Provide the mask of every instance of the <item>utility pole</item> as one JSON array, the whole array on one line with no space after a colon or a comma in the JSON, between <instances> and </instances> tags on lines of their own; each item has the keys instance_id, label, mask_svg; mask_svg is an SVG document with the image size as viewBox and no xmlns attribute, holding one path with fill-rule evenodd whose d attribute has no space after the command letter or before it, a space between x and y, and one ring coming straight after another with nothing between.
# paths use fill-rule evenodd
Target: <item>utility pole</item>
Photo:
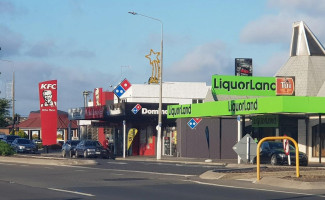
<instances>
[{"instance_id":1,"label":"utility pole","mask_svg":"<svg viewBox=\"0 0 325 200\"><path fill-rule=\"evenodd\" d=\"M13 75L12 86L12 109L13 125L13 131L15 131L15 71L13 71Z\"/></svg>"}]
</instances>

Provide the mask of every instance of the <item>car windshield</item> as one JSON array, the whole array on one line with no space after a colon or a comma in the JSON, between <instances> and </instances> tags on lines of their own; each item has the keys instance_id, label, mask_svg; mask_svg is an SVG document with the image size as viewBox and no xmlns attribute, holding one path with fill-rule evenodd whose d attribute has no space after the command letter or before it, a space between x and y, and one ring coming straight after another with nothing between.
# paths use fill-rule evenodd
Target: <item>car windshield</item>
<instances>
[{"instance_id":1,"label":"car windshield","mask_svg":"<svg viewBox=\"0 0 325 200\"><path fill-rule=\"evenodd\" d=\"M31 143L30 140L20 139L16 142L19 144L30 144Z\"/></svg>"},{"instance_id":2,"label":"car windshield","mask_svg":"<svg viewBox=\"0 0 325 200\"><path fill-rule=\"evenodd\" d=\"M17 136L7 136L7 140L13 140L17 138Z\"/></svg>"},{"instance_id":3,"label":"car windshield","mask_svg":"<svg viewBox=\"0 0 325 200\"><path fill-rule=\"evenodd\" d=\"M71 141L71 145L75 146L81 141Z\"/></svg>"},{"instance_id":4,"label":"car windshield","mask_svg":"<svg viewBox=\"0 0 325 200\"><path fill-rule=\"evenodd\" d=\"M97 146L95 147L101 146L99 142L97 141L86 141L85 146Z\"/></svg>"},{"instance_id":5,"label":"car windshield","mask_svg":"<svg viewBox=\"0 0 325 200\"><path fill-rule=\"evenodd\" d=\"M270 142L269 145L271 149L283 149L283 143L281 142ZM290 146L290 150L295 150L295 149L292 145L288 145Z\"/></svg>"}]
</instances>

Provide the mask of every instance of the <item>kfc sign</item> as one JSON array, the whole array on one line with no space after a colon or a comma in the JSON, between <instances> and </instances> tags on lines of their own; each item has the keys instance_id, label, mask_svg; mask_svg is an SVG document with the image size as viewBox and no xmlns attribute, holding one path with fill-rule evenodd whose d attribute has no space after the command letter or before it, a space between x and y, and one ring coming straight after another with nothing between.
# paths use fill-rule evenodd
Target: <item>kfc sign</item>
<instances>
[{"instance_id":1,"label":"kfc sign","mask_svg":"<svg viewBox=\"0 0 325 200\"><path fill-rule=\"evenodd\" d=\"M57 84L41 84L40 89L44 89L49 90L49 89L56 90L57 88L56 89Z\"/></svg>"},{"instance_id":2,"label":"kfc sign","mask_svg":"<svg viewBox=\"0 0 325 200\"><path fill-rule=\"evenodd\" d=\"M41 124L41 134L43 145L49 145L56 144L57 142L57 80L50 80L52 81L47 81L39 83L39 96L40 104Z\"/></svg>"},{"instance_id":3,"label":"kfc sign","mask_svg":"<svg viewBox=\"0 0 325 200\"><path fill-rule=\"evenodd\" d=\"M41 111L56 111L57 103L57 81L55 80L51 81L44 82L39 84L40 101L40 105Z\"/></svg>"}]
</instances>

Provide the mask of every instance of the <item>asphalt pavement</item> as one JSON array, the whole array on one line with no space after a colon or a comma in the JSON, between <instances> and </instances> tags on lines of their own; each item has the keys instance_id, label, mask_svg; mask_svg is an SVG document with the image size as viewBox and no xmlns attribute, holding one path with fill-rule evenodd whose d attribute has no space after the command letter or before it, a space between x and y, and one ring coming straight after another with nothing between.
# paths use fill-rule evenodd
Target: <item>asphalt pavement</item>
<instances>
[{"instance_id":1,"label":"asphalt pavement","mask_svg":"<svg viewBox=\"0 0 325 200\"><path fill-rule=\"evenodd\" d=\"M315 163L310 163L308 167L300 167L300 178L296 177L296 170L294 166L291 167L287 166L279 166L261 165L261 171L260 175L261 179L257 181L256 165L248 164L237 164L237 159L222 160L216 159L190 158L167 156L162 156L160 160L157 160L156 157L150 156L127 156L126 158L120 157L115 158L118 161L126 160L130 161L153 162L162 162L186 164L197 165L209 165L218 166L216 170L210 170L200 175L200 179L211 180L245 180L257 184L262 184L286 188L298 188L303 190L316 189L325 189L325 167L323 164ZM19 163L43 165L97 165L96 159L90 159L62 158L59 150L55 152L45 153L41 152L38 154L19 154L12 156L0 156L0 162Z\"/></svg>"}]
</instances>

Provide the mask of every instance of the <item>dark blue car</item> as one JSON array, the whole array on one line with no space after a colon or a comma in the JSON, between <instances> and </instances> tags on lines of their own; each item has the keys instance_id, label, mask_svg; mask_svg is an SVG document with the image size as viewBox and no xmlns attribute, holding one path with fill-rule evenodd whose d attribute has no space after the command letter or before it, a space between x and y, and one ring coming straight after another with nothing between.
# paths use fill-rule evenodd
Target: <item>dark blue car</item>
<instances>
[{"instance_id":1,"label":"dark blue car","mask_svg":"<svg viewBox=\"0 0 325 200\"><path fill-rule=\"evenodd\" d=\"M36 144L32 141L28 139L22 138L16 138L11 144L11 145L15 152L20 153L36 153L38 152L38 148Z\"/></svg>"},{"instance_id":2,"label":"dark blue car","mask_svg":"<svg viewBox=\"0 0 325 200\"><path fill-rule=\"evenodd\" d=\"M76 146L75 151L75 155L77 158L82 156L82 157L86 158L91 157L95 157L108 158L108 152L98 141L92 140L83 140Z\"/></svg>"},{"instance_id":3,"label":"dark blue car","mask_svg":"<svg viewBox=\"0 0 325 200\"><path fill-rule=\"evenodd\" d=\"M62 157L66 157L69 156L70 158L74 156L75 154L75 150L76 146L80 143L80 140L68 140L62 145L61 154L62 152Z\"/></svg>"}]
</instances>

